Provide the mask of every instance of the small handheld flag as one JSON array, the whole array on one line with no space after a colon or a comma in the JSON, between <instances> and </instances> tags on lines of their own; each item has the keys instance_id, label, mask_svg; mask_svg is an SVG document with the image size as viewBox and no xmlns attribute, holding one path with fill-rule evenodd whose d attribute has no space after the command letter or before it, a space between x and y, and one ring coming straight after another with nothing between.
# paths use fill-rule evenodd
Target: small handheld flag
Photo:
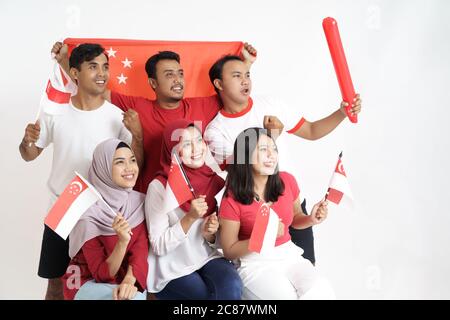
<instances>
[{"instance_id":1,"label":"small handheld flag","mask_svg":"<svg viewBox=\"0 0 450 320\"><path fill-rule=\"evenodd\" d=\"M337 205L339 205L344 197L344 196L353 201L353 196L349 185L345 171L343 166L342 159L343 154L342 151L339 155L338 161L336 165L335 169L330 180L329 187L326 194L325 199Z\"/></svg>"},{"instance_id":2,"label":"small handheld flag","mask_svg":"<svg viewBox=\"0 0 450 320\"><path fill-rule=\"evenodd\" d=\"M45 224L64 239L66 239L75 225L88 208L101 199L103 200L100 194L96 191L94 187L87 182L82 176L76 173L76 175L66 187L53 206L45 218Z\"/></svg>"},{"instance_id":3,"label":"small handheld flag","mask_svg":"<svg viewBox=\"0 0 450 320\"><path fill-rule=\"evenodd\" d=\"M164 198L164 206L163 210L165 214L177 208L187 201L191 200L195 197L195 193L192 186L189 181L184 171L180 160L176 152L173 152L171 165L166 184Z\"/></svg>"}]
</instances>

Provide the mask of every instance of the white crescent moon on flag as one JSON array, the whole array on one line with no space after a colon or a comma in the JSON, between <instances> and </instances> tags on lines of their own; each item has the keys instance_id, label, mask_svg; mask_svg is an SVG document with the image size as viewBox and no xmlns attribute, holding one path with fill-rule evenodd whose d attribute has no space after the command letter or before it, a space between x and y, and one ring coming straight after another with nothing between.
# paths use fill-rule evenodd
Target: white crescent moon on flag
<instances>
[{"instance_id":1,"label":"white crescent moon on flag","mask_svg":"<svg viewBox=\"0 0 450 320\"><path fill-rule=\"evenodd\" d=\"M69 192L72 194L76 194L81 192L83 188L81 183L78 181L73 181L70 185L71 187ZM73 188L74 187L76 188Z\"/></svg>"}]
</instances>

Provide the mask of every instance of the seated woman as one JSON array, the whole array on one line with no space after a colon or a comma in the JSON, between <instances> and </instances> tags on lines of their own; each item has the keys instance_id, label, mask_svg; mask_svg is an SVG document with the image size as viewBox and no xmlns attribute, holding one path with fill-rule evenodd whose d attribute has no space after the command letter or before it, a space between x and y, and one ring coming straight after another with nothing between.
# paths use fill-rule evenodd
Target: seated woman
<instances>
[{"instance_id":1,"label":"seated woman","mask_svg":"<svg viewBox=\"0 0 450 320\"><path fill-rule=\"evenodd\" d=\"M219 226L216 213L217 205L215 196L224 187L224 180L218 176L205 164L206 146L199 129L190 122L185 120L176 120L166 127L163 133L161 156L160 164L163 169L149 185L146 200L146 218L151 248L148 258L149 270L149 276L147 282L148 291L154 293L158 299L211 299L232 300L241 299L242 283L233 264L229 261L223 258L222 254L211 245L215 240L215 235ZM164 211L165 189L171 165L172 152L177 152L187 177L192 186L197 198L183 204L179 207L169 212Z\"/></svg>"},{"instance_id":2,"label":"seated woman","mask_svg":"<svg viewBox=\"0 0 450 320\"><path fill-rule=\"evenodd\" d=\"M94 151L92 164L88 174L89 181L101 195L110 208L100 200L88 209L78 222L70 234L69 239L69 254L72 259L64 277L64 293L65 299L83 300L87 299L118 300L146 300L145 288L148 269L147 258L149 245L146 226L144 220L144 205L145 195L132 190L135 184L139 171L134 154L128 145L118 139L109 139L99 144Z\"/></svg>"},{"instance_id":3,"label":"seated woman","mask_svg":"<svg viewBox=\"0 0 450 320\"><path fill-rule=\"evenodd\" d=\"M327 282L319 276L310 261L302 257L303 250L292 243L288 230L289 226L300 229L321 223L327 217L327 204L324 199L314 206L310 216L306 215L301 211L300 190L294 177L286 172L278 172L278 151L274 141L263 128L250 128L243 131L237 138L234 145L234 163L229 165L226 189L219 212L221 244L226 258L239 261L238 271L243 283L243 299L261 299L266 300L275 299L334 299L333 291ZM267 227L266 236L272 234L275 244L259 254L249 250L249 241L254 225L256 216L263 205L270 207L270 215L275 214L276 219L272 219L274 228Z\"/></svg>"}]
</instances>

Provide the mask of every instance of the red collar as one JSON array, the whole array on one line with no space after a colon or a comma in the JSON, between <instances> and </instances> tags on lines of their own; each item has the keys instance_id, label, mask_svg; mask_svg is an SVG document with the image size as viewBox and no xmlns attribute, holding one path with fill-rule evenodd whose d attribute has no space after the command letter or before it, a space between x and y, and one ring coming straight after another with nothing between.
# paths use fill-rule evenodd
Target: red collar
<instances>
[{"instance_id":1,"label":"red collar","mask_svg":"<svg viewBox=\"0 0 450 320\"><path fill-rule=\"evenodd\" d=\"M231 118L237 118L242 116L249 112L252 108L253 104L253 101L251 97L249 97L247 107L245 108L241 111L237 113L229 113L223 110L223 107L220 111L220 112L224 117Z\"/></svg>"}]
</instances>

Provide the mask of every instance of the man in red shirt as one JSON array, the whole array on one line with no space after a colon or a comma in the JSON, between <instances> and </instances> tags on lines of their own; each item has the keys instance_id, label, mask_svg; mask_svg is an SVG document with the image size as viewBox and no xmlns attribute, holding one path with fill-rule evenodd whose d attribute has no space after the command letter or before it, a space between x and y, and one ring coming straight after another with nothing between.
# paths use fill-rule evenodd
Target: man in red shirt
<instances>
[{"instance_id":1,"label":"man in red shirt","mask_svg":"<svg viewBox=\"0 0 450 320\"><path fill-rule=\"evenodd\" d=\"M184 77L179 55L170 51L163 51L150 57L145 66L149 83L156 95L156 100L150 100L146 98L123 95L109 90L105 91L105 99L117 106L124 111L134 109L139 114L143 131L144 163L139 177L135 187L136 190L145 193L149 184L161 168L160 163L161 142L162 132L166 125L177 119L188 119L196 122L203 131L219 110L221 105L217 95L207 97L183 98L184 92ZM58 42L52 47L52 52L60 65L65 69L68 59L68 46ZM250 45L245 43L242 53L245 63L250 66L256 59L256 50Z\"/></svg>"}]
</instances>

